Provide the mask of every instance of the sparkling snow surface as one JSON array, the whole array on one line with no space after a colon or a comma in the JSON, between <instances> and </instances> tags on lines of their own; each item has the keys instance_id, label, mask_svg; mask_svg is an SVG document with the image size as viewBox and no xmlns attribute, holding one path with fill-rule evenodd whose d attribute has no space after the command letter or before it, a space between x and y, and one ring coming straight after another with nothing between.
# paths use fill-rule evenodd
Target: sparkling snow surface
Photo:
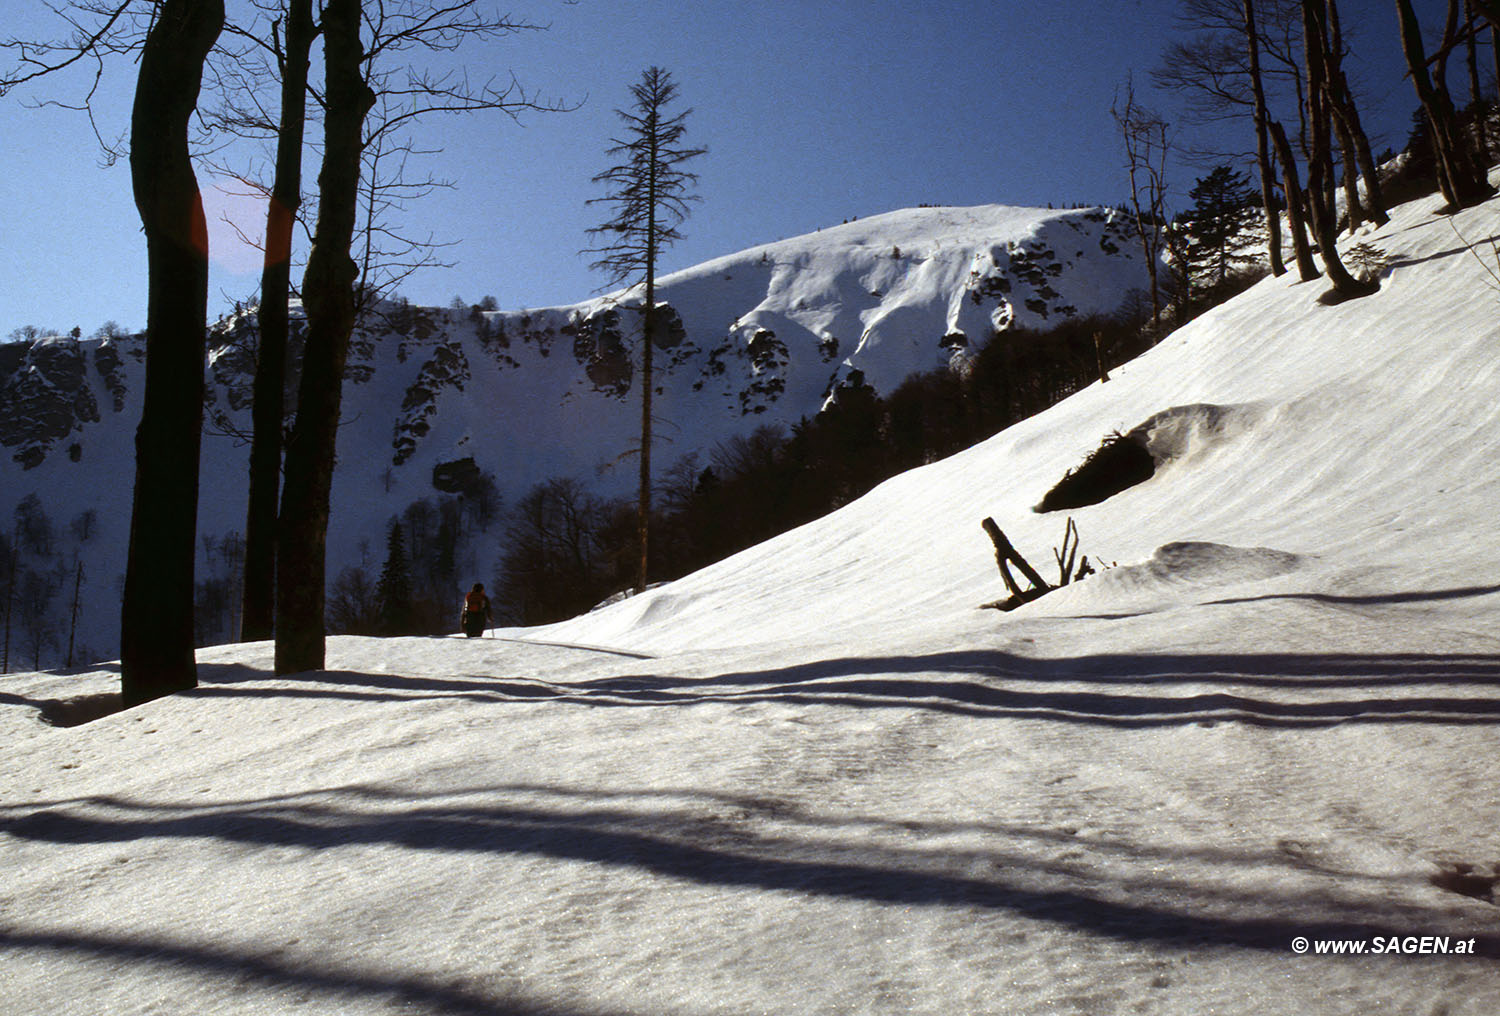
<instances>
[{"instance_id":1,"label":"sparkling snow surface","mask_svg":"<svg viewBox=\"0 0 1500 1016\"><path fill-rule=\"evenodd\" d=\"M1500 477L1500 282L1488 240L1500 233L1500 202L1444 220L1429 199L1362 237L1392 260L1378 295L1330 308L1316 302L1327 284L1268 280L1069 401L949 460L897 477L841 512L675 583L572 622L478 639L332 639L328 672L274 679L268 644L202 650L199 690L67 729L42 722L45 702L113 690L117 674L0 678L0 1011L10 1014L552 1013L1475 1014L1500 1013L1500 911L1488 896L1500 853L1500 631ZM1004 594L980 520L989 514L1046 575L1065 520L1029 508L1107 435L1155 418L1153 479L1074 515L1090 558L1119 565L1007 615L977 607ZM1297 955L1297 939L1362 941L1379 956ZM1477 955L1391 954L1421 936L1474 945Z\"/></svg>"}]
</instances>

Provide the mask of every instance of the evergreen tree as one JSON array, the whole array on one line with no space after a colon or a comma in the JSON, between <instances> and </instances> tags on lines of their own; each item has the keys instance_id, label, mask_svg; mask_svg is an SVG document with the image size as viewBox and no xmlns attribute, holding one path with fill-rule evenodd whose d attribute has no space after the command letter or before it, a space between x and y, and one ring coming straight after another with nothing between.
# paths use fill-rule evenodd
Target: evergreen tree
<instances>
[{"instance_id":1,"label":"evergreen tree","mask_svg":"<svg viewBox=\"0 0 1500 1016\"><path fill-rule=\"evenodd\" d=\"M1234 252L1235 241L1242 231L1252 225L1257 216L1256 206L1259 195L1251 186L1248 174L1235 171L1228 166L1220 165L1206 176L1198 179L1190 194L1193 204L1187 214L1187 232L1198 262L1214 265L1216 282L1221 285L1226 281L1230 266L1236 259Z\"/></svg>"},{"instance_id":2,"label":"evergreen tree","mask_svg":"<svg viewBox=\"0 0 1500 1016\"><path fill-rule=\"evenodd\" d=\"M412 623L412 585L402 529L399 523L393 520L390 526L387 544L387 556L376 587L376 603L379 633L387 636L409 634Z\"/></svg>"},{"instance_id":3,"label":"evergreen tree","mask_svg":"<svg viewBox=\"0 0 1500 1016\"><path fill-rule=\"evenodd\" d=\"M656 262L661 249L682 238L677 226L688 217L689 187L697 178L681 166L707 150L682 147L688 110L669 116L664 111L677 95L677 87L666 70L650 66L631 90L635 101L631 110L616 110L626 127L624 139L616 139L607 154L623 160L595 177L593 182L607 184L610 193L589 203L607 203L615 209L612 219L588 232L608 238L604 246L587 251L601 256L591 267L606 271L612 284L644 284L640 386L642 405L639 491L637 521L640 561L636 588L643 591L648 581L651 485L652 357L654 330Z\"/></svg>"}]
</instances>

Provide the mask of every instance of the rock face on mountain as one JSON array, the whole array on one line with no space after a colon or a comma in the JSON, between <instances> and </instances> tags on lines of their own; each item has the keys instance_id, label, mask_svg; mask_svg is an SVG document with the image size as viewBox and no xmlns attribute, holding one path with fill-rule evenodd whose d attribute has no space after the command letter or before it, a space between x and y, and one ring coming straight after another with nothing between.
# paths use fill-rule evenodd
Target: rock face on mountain
<instances>
[{"instance_id":1,"label":"rock face on mountain","mask_svg":"<svg viewBox=\"0 0 1500 1016\"><path fill-rule=\"evenodd\" d=\"M49 451L62 444L75 461L82 455L82 444L67 439L81 432L86 425L100 423L100 399L116 413L125 411L127 390L119 347L115 341L85 342L75 338L51 337L32 342L0 345L0 444L24 470L39 465ZM90 379L91 360L97 379Z\"/></svg>"},{"instance_id":2,"label":"rock face on mountain","mask_svg":"<svg viewBox=\"0 0 1500 1016\"><path fill-rule=\"evenodd\" d=\"M659 462L665 465L764 423L788 425L816 413L841 382L855 374L884 393L914 372L959 364L993 336L1016 326L1041 328L1076 315L1115 312L1146 285L1146 269L1121 215L1101 208L1059 211L995 206L901 210L742 251L660 278L654 377ZM508 503L551 476L571 476L613 492L630 489L633 469L621 461L634 447L639 424L640 294L629 290L570 306L524 311L422 308L397 300L373 309L353 338L348 362L329 544L331 577L346 563L368 563L389 519L419 499L440 496L452 480L442 465L464 461L489 478ZM88 603L102 629L91 642L97 651L114 652L115 580L123 570L134 464L132 444L144 374L144 346L140 338L50 338L0 347L0 512L33 494L59 524L85 511L97 513L87 551ZM220 321L211 328L200 535L218 539L242 529L256 322L249 311ZM499 552L494 543L470 564L487 573Z\"/></svg>"}]
</instances>

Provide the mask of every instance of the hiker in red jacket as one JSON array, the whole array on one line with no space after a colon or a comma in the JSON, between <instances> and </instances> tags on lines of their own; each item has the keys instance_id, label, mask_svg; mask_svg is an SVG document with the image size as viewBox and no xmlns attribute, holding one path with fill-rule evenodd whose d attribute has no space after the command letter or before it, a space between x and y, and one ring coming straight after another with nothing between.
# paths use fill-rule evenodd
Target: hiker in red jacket
<instances>
[{"instance_id":1,"label":"hiker in red jacket","mask_svg":"<svg viewBox=\"0 0 1500 1016\"><path fill-rule=\"evenodd\" d=\"M484 591L483 583L476 583L465 598L464 608L461 614L461 628L468 638L479 637L488 625L493 623L490 602Z\"/></svg>"}]
</instances>

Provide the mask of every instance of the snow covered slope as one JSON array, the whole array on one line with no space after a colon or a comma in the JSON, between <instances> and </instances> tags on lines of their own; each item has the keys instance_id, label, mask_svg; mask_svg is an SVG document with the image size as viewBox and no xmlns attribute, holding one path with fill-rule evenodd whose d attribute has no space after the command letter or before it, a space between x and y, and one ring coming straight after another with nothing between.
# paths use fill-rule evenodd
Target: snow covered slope
<instances>
[{"instance_id":1,"label":"snow covered slope","mask_svg":"<svg viewBox=\"0 0 1500 1016\"><path fill-rule=\"evenodd\" d=\"M1496 742L1500 724L1500 588L1483 563L1499 544L1500 320L1492 252L1461 243L1500 235L1500 201L1444 220L1426 200L1361 238L1390 259L1379 295L1330 308L1316 301L1325 285L1272 279L1178 333L1101 384L967 452L895 479L838 513L674 584L565 624L478 639L333 639L328 672L274 679L268 645L203 650L200 689L63 730L42 721L113 687L116 673L0 678L0 858L0 1009L19 1014L201 1011L218 1013L925 1014L1491 1014L1500 1010ZM1065 524L1030 507L1105 436L1149 422L1158 467L1152 479L1074 514L1086 554L1119 565L1005 615L976 606L1003 593L979 519L990 514L1039 566Z\"/></svg>"},{"instance_id":2,"label":"snow covered slope","mask_svg":"<svg viewBox=\"0 0 1500 1016\"><path fill-rule=\"evenodd\" d=\"M1144 561L1165 543L1193 543L1180 562L1191 581L1163 562L1126 567L1027 608L1028 616L1139 602L1188 590L1274 576L1279 587L1391 594L1399 556L1413 590L1484 585L1473 555L1495 531L1491 510L1500 506L1500 478L1486 466L1499 437L1500 291L1493 252L1460 242L1496 234L1489 205L1448 222L1419 201L1384 229L1357 238L1382 251L1389 266L1378 294L1336 307L1318 303L1327 283L1272 278L1180 330L1112 376L973 449L892 479L848 509L651 594L558 627L559 637L596 638L651 650L683 647L702 637L704 625L732 640L757 641L766 633L887 632L970 615L979 590L1004 593L978 521L991 515L1035 564L1050 563L1068 513L1039 515L1031 511L1050 487L1110 435L1150 422L1156 476L1104 502L1072 512L1083 535L1083 551L1105 561ZM814 614L806 601L827 604Z\"/></svg>"},{"instance_id":3,"label":"snow covered slope","mask_svg":"<svg viewBox=\"0 0 1500 1016\"><path fill-rule=\"evenodd\" d=\"M855 370L883 392L910 375L970 354L996 329L1016 323L1039 328L1077 314L1114 312L1147 284L1142 259L1119 214L1101 209L1063 211L995 206L903 210L750 249L660 279L659 298L665 305L655 404L662 466L764 423L790 424L817 412L835 385ZM639 406L630 350L639 327L640 295L626 292L566 307L508 312L385 304L351 342L329 534L329 578L348 565L379 563L387 521L417 500L439 496L437 470L489 474L508 503L550 477L573 477L610 494L632 490L631 467L615 465L638 442ZM0 345L0 515L34 494L60 531L87 510L95 513L87 546L69 544L57 553L85 561L84 608L89 643L112 656L117 650L118 579L123 573L144 352L139 339L48 339L29 347ZM200 535L215 541L243 531L254 336L254 315L240 314L215 325L209 361L208 427L204 447ZM476 532L462 572L488 581L499 552L498 531Z\"/></svg>"}]
</instances>

